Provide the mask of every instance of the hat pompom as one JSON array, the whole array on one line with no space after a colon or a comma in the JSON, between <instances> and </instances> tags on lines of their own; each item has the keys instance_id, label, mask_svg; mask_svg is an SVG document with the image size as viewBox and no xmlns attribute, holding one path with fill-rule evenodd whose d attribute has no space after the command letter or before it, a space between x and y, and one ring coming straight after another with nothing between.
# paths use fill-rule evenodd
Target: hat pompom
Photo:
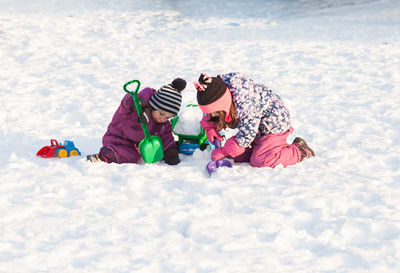
<instances>
[{"instance_id":1,"label":"hat pompom","mask_svg":"<svg viewBox=\"0 0 400 273\"><path fill-rule=\"evenodd\" d=\"M180 78L176 78L176 79L172 81L171 86L176 89L177 89L178 92L180 92L186 88L186 82L185 80Z\"/></svg>"},{"instance_id":2,"label":"hat pompom","mask_svg":"<svg viewBox=\"0 0 400 273\"><path fill-rule=\"evenodd\" d=\"M199 83L204 84L210 84L212 81L212 77L209 76L205 73L201 73L199 78L198 81Z\"/></svg>"}]
</instances>

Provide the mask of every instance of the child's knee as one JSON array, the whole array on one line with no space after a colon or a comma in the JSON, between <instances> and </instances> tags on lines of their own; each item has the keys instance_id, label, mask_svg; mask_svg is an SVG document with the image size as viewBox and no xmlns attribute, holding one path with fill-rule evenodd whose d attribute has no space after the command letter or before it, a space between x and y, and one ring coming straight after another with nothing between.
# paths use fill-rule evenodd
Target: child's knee
<instances>
[{"instance_id":1,"label":"child's knee","mask_svg":"<svg viewBox=\"0 0 400 273\"><path fill-rule=\"evenodd\" d=\"M100 159L105 162L108 163L118 163L118 162L117 158L115 154L112 150L108 148L103 146L100 150L99 155Z\"/></svg>"}]
</instances>

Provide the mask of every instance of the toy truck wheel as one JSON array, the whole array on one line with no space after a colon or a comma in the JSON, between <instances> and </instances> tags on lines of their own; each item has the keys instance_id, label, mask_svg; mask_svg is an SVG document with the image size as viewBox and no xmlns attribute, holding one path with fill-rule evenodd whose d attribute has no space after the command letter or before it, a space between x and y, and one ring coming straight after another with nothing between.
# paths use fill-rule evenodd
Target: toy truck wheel
<instances>
[{"instance_id":1,"label":"toy truck wheel","mask_svg":"<svg viewBox=\"0 0 400 273\"><path fill-rule=\"evenodd\" d=\"M79 155L77 150L71 150L69 154L69 156L78 156Z\"/></svg>"},{"instance_id":2,"label":"toy truck wheel","mask_svg":"<svg viewBox=\"0 0 400 273\"><path fill-rule=\"evenodd\" d=\"M67 157L68 153L67 152L65 149L59 149L57 153L57 157L63 158Z\"/></svg>"}]
</instances>

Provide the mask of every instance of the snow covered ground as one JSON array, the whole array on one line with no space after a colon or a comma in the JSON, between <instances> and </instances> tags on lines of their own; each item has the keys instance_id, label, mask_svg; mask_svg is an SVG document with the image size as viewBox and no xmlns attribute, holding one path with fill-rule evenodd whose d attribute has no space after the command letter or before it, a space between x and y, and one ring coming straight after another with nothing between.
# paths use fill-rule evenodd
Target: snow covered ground
<instances>
[{"instance_id":1,"label":"snow covered ground","mask_svg":"<svg viewBox=\"0 0 400 273\"><path fill-rule=\"evenodd\" d=\"M295 272L400 272L400 3L396 0L376 0L218 1L138 1L55 1L0 0L0 272L7 272ZM318 156L287 168L253 168L246 164L236 164L232 169L220 168L210 179L205 167L210 159L210 151L198 151L192 156L181 155L182 162L177 166L168 166L163 163L130 165L94 164L85 161L85 155L98 152L103 134L124 93L121 86L129 80L139 79L143 86L158 88L177 77L182 77L190 83L184 93L184 104L196 103L193 82L202 71L213 75L237 70L268 86L284 98L291 114L295 130L289 141L298 136L305 138ZM36 157L36 151L49 144L51 138L73 140L83 157L43 159Z\"/></svg>"}]
</instances>

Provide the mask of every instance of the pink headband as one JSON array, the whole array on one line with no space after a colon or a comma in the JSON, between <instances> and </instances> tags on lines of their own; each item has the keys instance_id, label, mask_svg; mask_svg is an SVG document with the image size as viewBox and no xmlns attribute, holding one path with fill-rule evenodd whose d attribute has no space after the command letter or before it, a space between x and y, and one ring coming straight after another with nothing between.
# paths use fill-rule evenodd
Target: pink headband
<instances>
[{"instance_id":1,"label":"pink headband","mask_svg":"<svg viewBox=\"0 0 400 273\"><path fill-rule=\"evenodd\" d=\"M228 87L227 87L225 92L223 96L217 100L209 104L205 105L199 105L200 110L201 109L203 113L210 113L220 111L225 111L226 115L225 120L226 122L230 122L232 119L230 115L230 110L232 102L232 96L230 91Z\"/></svg>"}]
</instances>

